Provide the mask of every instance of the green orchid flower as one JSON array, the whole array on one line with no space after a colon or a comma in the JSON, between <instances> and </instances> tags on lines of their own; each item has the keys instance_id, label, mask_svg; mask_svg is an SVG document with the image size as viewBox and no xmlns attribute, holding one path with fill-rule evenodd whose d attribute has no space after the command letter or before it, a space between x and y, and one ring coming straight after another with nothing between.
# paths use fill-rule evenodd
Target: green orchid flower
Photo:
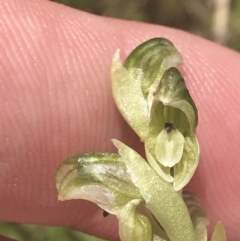
<instances>
[{"instance_id":1,"label":"green orchid flower","mask_svg":"<svg viewBox=\"0 0 240 241\"><path fill-rule=\"evenodd\" d=\"M196 107L187 89L183 79L179 71L175 68L171 68L166 70L154 94L154 98L151 111L151 119L149 123L149 133L148 138L145 143L146 154L148 160L154 168L157 173L168 182L172 182L175 189L177 191L181 190L190 180L194 173L198 165L199 157L199 146L195 135L198 119Z\"/></svg>"},{"instance_id":2,"label":"green orchid flower","mask_svg":"<svg viewBox=\"0 0 240 241\"><path fill-rule=\"evenodd\" d=\"M56 184L58 192L59 200L84 199L95 203L104 210L104 214L109 213L117 216L119 223L119 235L122 241L207 241L207 227L209 223L207 216L200 204L199 200L192 194L182 191L183 187L190 181L197 167L199 160L199 146L195 133L198 122L197 109L191 97L177 66L182 63L182 57L172 43L165 39L155 38L142 44L131 53L122 66L118 50L114 56L112 64L112 85L113 95L117 106L124 118L144 143L147 161L135 151L118 140L112 140L119 153L84 153L69 158L60 165L56 174ZM227 241L223 225L218 223L213 234L211 241Z\"/></svg>"},{"instance_id":3,"label":"green orchid flower","mask_svg":"<svg viewBox=\"0 0 240 241\"><path fill-rule=\"evenodd\" d=\"M153 101L153 95L160 81L162 76L167 69L180 65L182 62L182 58L180 54L171 42L166 39L160 38L155 38L144 43L137 47L128 57L123 66L120 59L120 53L119 49L115 54L112 63L111 73L112 79L112 85L113 95L117 106L122 115L128 123L144 142L148 137L151 105Z\"/></svg>"},{"instance_id":4,"label":"green orchid flower","mask_svg":"<svg viewBox=\"0 0 240 241\"><path fill-rule=\"evenodd\" d=\"M195 171L198 165L199 157L199 148L195 133L198 121L197 109L187 89L184 81L180 73L175 67L182 63L182 57L172 43L165 39L157 38L148 41L136 48L129 56L123 66L121 63L118 50L115 55L112 66L112 84L114 99L121 113L125 119L142 140L145 144L147 159L157 173L167 181L172 183L176 191L180 190L189 182Z\"/></svg>"}]
</instances>

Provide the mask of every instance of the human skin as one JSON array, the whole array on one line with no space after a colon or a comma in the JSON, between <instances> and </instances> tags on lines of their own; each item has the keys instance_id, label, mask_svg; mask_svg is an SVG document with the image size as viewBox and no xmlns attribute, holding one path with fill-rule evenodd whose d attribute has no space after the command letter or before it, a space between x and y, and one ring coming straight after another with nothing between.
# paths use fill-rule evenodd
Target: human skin
<instances>
[{"instance_id":1,"label":"human skin","mask_svg":"<svg viewBox=\"0 0 240 241\"><path fill-rule=\"evenodd\" d=\"M116 138L142 152L142 147L137 137L124 121L115 106L111 92L110 67L112 58L116 49L120 47L122 60L138 45L148 39L155 37L165 37L172 41L183 55L184 65L181 70L191 94L198 108L199 114L199 123L197 134L201 148L201 158L199 167L187 189L193 191L200 199L211 220L210 231L219 219L223 222L227 231L228 241L240 240L239 222L240 218L240 160L240 134L240 80L240 54L206 40L181 31L160 26L124 21L95 16L51 2L36 0L1 0L0 5L0 156L0 220L7 221L51 225L70 226L79 230L114 241L118 239L117 219L113 215L103 218L101 210L94 204L80 200L60 202L57 198L54 177L57 166L65 159L74 154L91 151L106 151L117 152L109 139Z\"/></svg>"}]
</instances>

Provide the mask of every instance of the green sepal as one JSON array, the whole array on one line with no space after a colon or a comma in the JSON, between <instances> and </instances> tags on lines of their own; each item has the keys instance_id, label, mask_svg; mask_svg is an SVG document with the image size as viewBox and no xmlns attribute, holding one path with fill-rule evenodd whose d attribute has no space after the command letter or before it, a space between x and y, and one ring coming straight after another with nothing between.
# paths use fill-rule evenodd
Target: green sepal
<instances>
[{"instance_id":1,"label":"green sepal","mask_svg":"<svg viewBox=\"0 0 240 241\"><path fill-rule=\"evenodd\" d=\"M173 169L173 174L174 178L173 185L175 190L178 191L182 189L188 184L195 172L198 166L199 162L200 151L199 146L197 139L195 135L194 135L190 137L185 137L184 148L182 157L179 163L176 164Z\"/></svg>"},{"instance_id":2,"label":"green sepal","mask_svg":"<svg viewBox=\"0 0 240 241\"><path fill-rule=\"evenodd\" d=\"M86 153L78 155L69 158L62 163L57 170L56 177L56 184L59 196L59 200L80 199L88 200L94 202L109 213L116 214L122 206L123 206L129 201L136 198L138 199L142 199L140 194L132 182L125 165L121 160L119 154L107 153Z\"/></svg>"},{"instance_id":3,"label":"green sepal","mask_svg":"<svg viewBox=\"0 0 240 241\"><path fill-rule=\"evenodd\" d=\"M171 241L195 241L195 234L191 220L186 206L181 196L174 190L172 185L162 179L148 164L140 155L130 148L124 144L117 140L113 140L114 145L117 147L120 155L127 168L133 182L138 189L145 201L147 207L152 213L161 225L166 232Z\"/></svg>"},{"instance_id":4,"label":"green sepal","mask_svg":"<svg viewBox=\"0 0 240 241\"><path fill-rule=\"evenodd\" d=\"M206 212L204 211L198 198L191 193L192 192L183 191L182 197L186 204L189 211L190 216L193 224L196 235L196 241L207 241L207 226L209 225L209 221Z\"/></svg>"},{"instance_id":5,"label":"green sepal","mask_svg":"<svg viewBox=\"0 0 240 241\"><path fill-rule=\"evenodd\" d=\"M149 114L147 102L144 97L141 89L141 85L140 80L135 80L130 74L123 66L120 59L119 52L118 50L113 57L112 64L111 72L112 86L112 90L114 99L117 106L120 112L124 118L131 127L138 135L142 140L146 139L149 131L148 129L148 125L150 118L150 114Z\"/></svg>"},{"instance_id":6,"label":"green sepal","mask_svg":"<svg viewBox=\"0 0 240 241\"><path fill-rule=\"evenodd\" d=\"M112 83L112 91L117 106L122 115L128 123L144 142L147 138L149 130L148 126L150 119L150 111L153 99L153 95L158 85L165 70L178 65L183 62L180 54L171 42L162 38L156 38L145 42L132 51L126 60L123 67L121 62L118 50L114 56L112 63L111 73Z\"/></svg>"}]
</instances>

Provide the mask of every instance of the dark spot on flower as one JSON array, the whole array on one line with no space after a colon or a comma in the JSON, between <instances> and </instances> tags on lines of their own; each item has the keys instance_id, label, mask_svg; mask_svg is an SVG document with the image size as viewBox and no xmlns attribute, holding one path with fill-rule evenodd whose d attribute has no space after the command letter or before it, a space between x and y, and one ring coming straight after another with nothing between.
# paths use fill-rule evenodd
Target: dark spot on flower
<instances>
[{"instance_id":1,"label":"dark spot on flower","mask_svg":"<svg viewBox=\"0 0 240 241\"><path fill-rule=\"evenodd\" d=\"M168 134L173 130L175 129L175 127L173 123L166 123L165 122L164 127L166 130Z\"/></svg>"},{"instance_id":2,"label":"dark spot on flower","mask_svg":"<svg viewBox=\"0 0 240 241\"><path fill-rule=\"evenodd\" d=\"M104 210L103 213L103 217L106 217L110 214L108 212Z\"/></svg>"}]
</instances>

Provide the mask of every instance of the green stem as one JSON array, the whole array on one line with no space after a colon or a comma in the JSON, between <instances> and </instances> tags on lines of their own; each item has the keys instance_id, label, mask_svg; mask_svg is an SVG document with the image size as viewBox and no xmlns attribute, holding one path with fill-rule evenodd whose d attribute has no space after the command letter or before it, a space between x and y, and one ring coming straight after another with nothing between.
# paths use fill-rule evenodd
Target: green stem
<instances>
[{"instance_id":1,"label":"green stem","mask_svg":"<svg viewBox=\"0 0 240 241\"><path fill-rule=\"evenodd\" d=\"M124 162L128 169L133 182L139 190L141 194L145 200L147 208L150 210L164 229L169 237L171 241L196 241L196 237L191 219L186 206L181 196L174 190L172 185L168 183L158 176L158 175L140 155L130 148L124 144L117 140L113 140L114 144L118 149L121 156Z\"/></svg>"}]
</instances>

